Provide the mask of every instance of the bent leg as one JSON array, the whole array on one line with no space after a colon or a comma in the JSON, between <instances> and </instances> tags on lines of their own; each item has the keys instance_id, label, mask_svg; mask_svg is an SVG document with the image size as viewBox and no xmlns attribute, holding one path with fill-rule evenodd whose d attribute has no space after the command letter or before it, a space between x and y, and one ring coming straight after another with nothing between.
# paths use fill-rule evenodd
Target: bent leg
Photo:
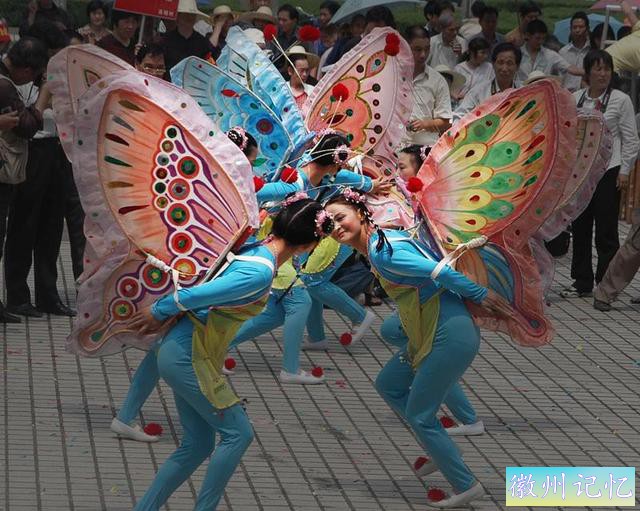
<instances>
[{"instance_id":1,"label":"bent leg","mask_svg":"<svg viewBox=\"0 0 640 511\"><path fill-rule=\"evenodd\" d=\"M304 286L294 286L287 294L282 301L285 313L284 319L283 338L283 356L282 367L287 373L297 374L300 368L300 352L303 340L304 332L312 305L311 297Z\"/></svg>"},{"instance_id":2,"label":"bent leg","mask_svg":"<svg viewBox=\"0 0 640 511\"><path fill-rule=\"evenodd\" d=\"M155 350L152 348L147 353L135 372L125 399L116 417L123 423L130 425L139 414L141 409L156 385L159 379L159 375L157 365L157 358Z\"/></svg>"}]
</instances>

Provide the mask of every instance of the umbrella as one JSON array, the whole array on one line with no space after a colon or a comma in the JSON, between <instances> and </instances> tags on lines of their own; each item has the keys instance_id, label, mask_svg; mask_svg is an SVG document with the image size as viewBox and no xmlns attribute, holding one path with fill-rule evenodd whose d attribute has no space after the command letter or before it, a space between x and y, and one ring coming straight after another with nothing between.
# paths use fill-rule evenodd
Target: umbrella
<instances>
[{"instance_id":1,"label":"umbrella","mask_svg":"<svg viewBox=\"0 0 640 511\"><path fill-rule=\"evenodd\" d=\"M555 23L554 34L562 44L567 44L569 41L571 18L565 18ZM605 19L604 15L592 13L588 15L591 30L599 24L604 23ZM623 25L620 21L610 16L609 19L609 26L613 31L615 35L617 32Z\"/></svg>"},{"instance_id":2,"label":"umbrella","mask_svg":"<svg viewBox=\"0 0 640 511\"><path fill-rule=\"evenodd\" d=\"M420 0L346 0L346 1L331 18L331 22L334 23L347 21L352 16L363 11L366 11L373 7L380 6L390 7L406 4L424 6L427 2Z\"/></svg>"}]
</instances>

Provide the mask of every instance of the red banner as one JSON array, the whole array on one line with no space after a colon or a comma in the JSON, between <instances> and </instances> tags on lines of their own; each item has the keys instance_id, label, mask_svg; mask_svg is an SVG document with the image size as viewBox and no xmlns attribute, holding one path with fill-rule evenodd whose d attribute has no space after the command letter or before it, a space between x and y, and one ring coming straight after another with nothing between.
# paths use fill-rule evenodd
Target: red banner
<instances>
[{"instance_id":1,"label":"red banner","mask_svg":"<svg viewBox=\"0 0 640 511\"><path fill-rule=\"evenodd\" d=\"M115 9L142 15L167 19L176 19L179 0L115 0L114 5Z\"/></svg>"},{"instance_id":2,"label":"red banner","mask_svg":"<svg viewBox=\"0 0 640 511\"><path fill-rule=\"evenodd\" d=\"M0 43L9 42L11 41L11 39L7 24L5 20L4 19L0 19Z\"/></svg>"}]
</instances>

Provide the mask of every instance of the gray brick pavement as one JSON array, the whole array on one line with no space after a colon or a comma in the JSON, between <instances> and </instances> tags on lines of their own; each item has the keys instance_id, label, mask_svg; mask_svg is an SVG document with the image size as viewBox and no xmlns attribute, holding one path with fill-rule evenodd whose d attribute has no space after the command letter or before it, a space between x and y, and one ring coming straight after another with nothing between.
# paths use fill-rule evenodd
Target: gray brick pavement
<instances>
[{"instance_id":1,"label":"gray brick pavement","mask_svg":"<svg viewBox=\"0 0 640 511\"><path fill-rule=\"evenodd\" d=\"M347 350L335 342L330 351L303 355L303 366L321 365L326 371L328 385L310 387L282 386L276 379L281 355L280 330L242 346L237 354L238 367L231 381L239 395L245 398L257 436L228 487L221 511L320 510L404 511L425 509L425 486L447 487L438 472L423 482L412 475L411 464L420 451L410 431L377 395L371 383L393 351L377 336L377 327L390 309L386 306L376 308L379 318L375 330L360 344ZM485 334L480 353L463 379L467 392L488 429L485 435L460 440L466 460L490 494L472 509L481 510L504 509L504 469L508 465L586 466L593 465L634 466L640 459L640 358L639 309L628 304L629 297L640 292L640 279L633 282L614 313L606 314L592 310L589 299L563 300L557 292L569 282L567 260L562 260L549 299L558 335L552 344L541 349L521 349L499 335ZM133 350L101 360L79 359L64 352L64 339L70 327L69 319L50 317L2 327L0 405L0 511L40 510L107 511L130 510L148 486L159 465L176 447L181 431L170 390L162 383L143 409L143 420L159 422L166 428L160 443L149 445L115 439L108 427L143 353ZM202 468L172 496L166 508L172 511L191 510L203 476ZM75 303L67 244L63 244L60 265L63 298ZM325 315L328 331L337 337L347 327L344 319L332 312Z\"/></svg>"}]
</instances>

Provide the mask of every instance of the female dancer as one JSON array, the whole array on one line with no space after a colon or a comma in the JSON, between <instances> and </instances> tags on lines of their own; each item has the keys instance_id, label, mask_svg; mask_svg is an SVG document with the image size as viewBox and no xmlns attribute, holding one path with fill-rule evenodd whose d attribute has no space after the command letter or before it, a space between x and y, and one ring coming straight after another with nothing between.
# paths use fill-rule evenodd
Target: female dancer
<instances>
[{"instance_id":1,"label":"female dancer","mask_svg":"<svg viewBox=\"0 0 640 511\"><path fill-rule=\"evenodd\" d=\"M377 377L376 388L389 405L409 423L431 459L427 464L433 471L440 470L453 487L455 494L441 501L428 501L431 506L443 508L458 507L482 496L484 491L462 459L455 445L436 416L437 411L477 353L480 339L479 333L461 297L469 299L499 311L505 310L502 301L491 291L474 283L461 274L447 267L434 279L430 276L436 266L427 249L401 231L381 230L373 224L363 196L348 189L344 194L329 201L326 208L334 217L335 224L334 237L344 244L348 244L369 257L372 267L386 291L396 302L408 342L387 364Z\"/></svg>"},{"instance_id":2,"label":"female dancer","mask_svg":"<svg viewBox=\"0 0 640 511\"><path fill-rule=\"evenodd\" d=\"M158 510L176 490L208 456L212 456L194 510L212 510L217 507L225 487L253 438L253 431L246 413L220 371L229 343L243 322L259 313L265 305L276 268L293 256L313 249L321 238L332 231L333 224L318 202L303 198L282 209L275 218L271 235L260 245L245 248L219 276L204 284L178 291L178 304L173 294L160 298L148 309L140 312L132 318L131 326L143 332L156 330L168 319L176 316L185 308L192 312L181 318L159 343L158 356L159 373L173 391L184 434L179 447L161 467L149 489L135 507L136 511ZM217 431L222 437L214 450L214 439Z\"/></svg>"},{"instance_id":3,"label":"female dancer","mask_svg":"<svg viewBox=\"0 0 640 511\"><path fill-rule=\"evenodd\" d=\"M159 380L157 364L157 346L152 346L134 373L128 392L120 409L110 425L110 429L120 437L143 442L157 442L160 435L152 435L145 433L141 427L134 422L144 404L150 395ZM227 132L228 138L236 144L243 152L251 164L255 163L258 153L257 143L253 136L240 127L235 127Z\"/></svg>"},{"instance_id":4,"label":"female dancer","mask_svg":"<svg viewBox=\"0 0 640 511\"><path fill-rule=\"evenodd\" d=\"M286 195L298 191L305 191L313 198L323 202L337 193L339 186L350 186L368 193L384 193L391 187L391 183L383 182L381 178L373 180L368 177L344 169L350 156L348 148L349 142L345 137L336 133L322 134L306 157L302 157L295 183L274 182L265 184L256 194L260 203L282 200ZM305 263L300 276L312 298L312 305L307 326L310 340L303 345L303 349L323 350L328 348L322 318L324 304L347 317L353 323L353 332L350 342L358 342L376 318L372 311L367 311L343 290L331 282L331 278L350 256L353 251L347 247L340 246L331 239L326 239L314 252Z\"/></svg>"}]
</instances>

